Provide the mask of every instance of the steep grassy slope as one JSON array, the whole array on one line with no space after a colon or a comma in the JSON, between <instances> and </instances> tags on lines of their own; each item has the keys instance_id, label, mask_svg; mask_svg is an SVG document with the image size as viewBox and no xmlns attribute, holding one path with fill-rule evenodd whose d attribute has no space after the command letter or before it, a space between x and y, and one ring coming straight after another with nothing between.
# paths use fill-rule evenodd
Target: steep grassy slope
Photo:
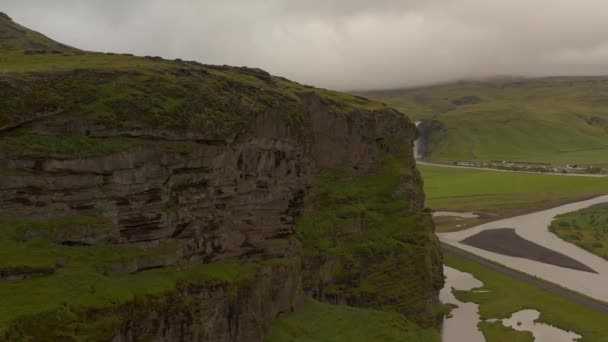
<instances>
[{"instance_id":1,"label":"steep grassy slope","mask_svg":"<svg viewBox=\"0 0 608 342\"><path fill-rule=\"evenodd\" d=\"M435 237L429 215L421 212L420 204L412 200L416 195L402 196L400 192L416 191L416 184L420 184L419 175L406 172L401 165L402 161L398 158L390 157L376 162L377 175L358 177L350 170L325 171L317 176L317 190L312 200L310 211L298 219L296 227L298 235L303 243L302 255L305 267L305 275L309 274L308 269L322 269L305 277L304 288L320 299L334 303L345 303L363 305L404 314L411 320L425 326L432 326L437 318L433 315L437 310L438 302L434 300L435 293L441 289L443 284L441 258L438 242ZM415 277L406 276L420 269L426 270ZM426 311L426 315L414 314Z\"/></svg>"},{"instance_id":2,"label":"steep grassy slope","mask_svg":"<svg viewBox=\"0 0 608 342\"><path fill-rule=\"evenodd\" d=\"M594 78L551 78L459 83L414 89L367 93L365 95L385 102L411 115L413 119L425 121L422 127L428 149L427 160L446 162L468 160L478 160L482 161L503 160L550 163L561 165L569 163L608 165L608 78L598 77Z\"/></svg>"},{"instance_id":3,"label":"steep grassy slope","mask_svg":"<svg viewBox=\"0 0 608 342\"><path fill-rule=\"evenodd\" d=\"M47 50L50 51L65 51L76 50L68 46L52 40L44 35L24 27L16 23L7 15L1 12L0 13L0 49L28 50L33 51Z\"/></svg>"}]
</instances>

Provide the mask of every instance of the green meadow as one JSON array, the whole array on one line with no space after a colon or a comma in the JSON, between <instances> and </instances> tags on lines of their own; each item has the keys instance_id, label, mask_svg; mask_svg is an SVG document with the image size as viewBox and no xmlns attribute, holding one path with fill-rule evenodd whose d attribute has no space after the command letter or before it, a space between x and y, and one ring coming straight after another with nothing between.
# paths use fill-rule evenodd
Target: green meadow
<instances>
[{"instance_id":1,"label":"green meadow","mask_svg":"<svg viewBox=\"0 0 608 342\"><path fill-rule=\"evenodd\" d=\"M552 207L561 204L605 194L608 194L608 178L581 177L537 174L512 173L470 169L449 168L425 165L418 166L423 176L427 198L427 207L438 210L470 211L487 213L492 216L501 217L507 217Z\"/></svg>"}]
</instances>

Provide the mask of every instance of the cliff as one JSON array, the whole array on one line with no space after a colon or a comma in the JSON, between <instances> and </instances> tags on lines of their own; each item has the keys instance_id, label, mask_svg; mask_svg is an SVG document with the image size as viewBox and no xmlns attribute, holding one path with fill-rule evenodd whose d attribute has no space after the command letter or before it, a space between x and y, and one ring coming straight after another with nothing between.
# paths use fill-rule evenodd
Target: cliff
<instances>
[{"instance_id":1,"label":"cliff","mask_svg":"<svg viewBox=\"0 0 608 342\"><path fill-rule=\"evenodd\" d=\"M0 76L0 295L4 298L0 316L0 338L5 340L196 341L262 341L271 322L298 309L307 295L323 301L395 311L421 326L435 325L434 308L442 284L441 257L429 215L425 212L422 185L411 151L418 132L406 116L384 105L361 98L304 86L256 69L204 65L200 63L97 53L0 50L3 71Z\"/></svg>"}]
</instances>

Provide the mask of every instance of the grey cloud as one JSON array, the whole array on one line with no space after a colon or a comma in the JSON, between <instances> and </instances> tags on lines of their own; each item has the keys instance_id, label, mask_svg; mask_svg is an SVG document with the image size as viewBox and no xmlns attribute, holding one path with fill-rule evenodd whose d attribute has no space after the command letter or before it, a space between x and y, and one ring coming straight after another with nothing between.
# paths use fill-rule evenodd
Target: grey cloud
<instances>
[{"instance_id":1,"label":"grey cloud","mask_svg":"<svg viewBox=\"0 0 608 342\"><path fill-rule=\"evenodd\" d=\"M301 82L335 89L362 89L417 85L458 79L510 74L534 76L608 73L608 2L601 0L397 0L370 1L358 0L227 0L221 1L199 0L52 0L3 0L0 8L21 23L68 44L91 50L130 52L138 54L193 59L208 63L256 66Z\"/></svg>"}]
</instances>

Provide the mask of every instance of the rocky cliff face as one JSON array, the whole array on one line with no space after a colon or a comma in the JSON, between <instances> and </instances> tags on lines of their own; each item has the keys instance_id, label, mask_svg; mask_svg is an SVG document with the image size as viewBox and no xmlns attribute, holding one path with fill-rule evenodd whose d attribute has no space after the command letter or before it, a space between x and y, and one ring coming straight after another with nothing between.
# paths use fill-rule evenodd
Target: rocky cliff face
<instances>
[{"instance_id":1,"label":"rocky cliff face","mask_svg":"<svg viewBox=\"0 0 608 342\"><path fill-rule=\"evenodd\" d=\"M305 294L327 301L395 310L424 325L433 324L432 309L442 282L440 255L429 214L423 212L424 194L410 149L417 130L402 113L364 99L297 85L255 69L204 66L197 63L125 56L74 53L30 55L32 68L12 67L11 61L24 57L7 51L9 72L0 76L0 224L5 261L0 262L0 295L12 294L9 313L0 314L0 327L5 339L46 338L133 341L149 339L163 341L261 341L271 320L296 310Z\"/></svg>"}]
</instances>

